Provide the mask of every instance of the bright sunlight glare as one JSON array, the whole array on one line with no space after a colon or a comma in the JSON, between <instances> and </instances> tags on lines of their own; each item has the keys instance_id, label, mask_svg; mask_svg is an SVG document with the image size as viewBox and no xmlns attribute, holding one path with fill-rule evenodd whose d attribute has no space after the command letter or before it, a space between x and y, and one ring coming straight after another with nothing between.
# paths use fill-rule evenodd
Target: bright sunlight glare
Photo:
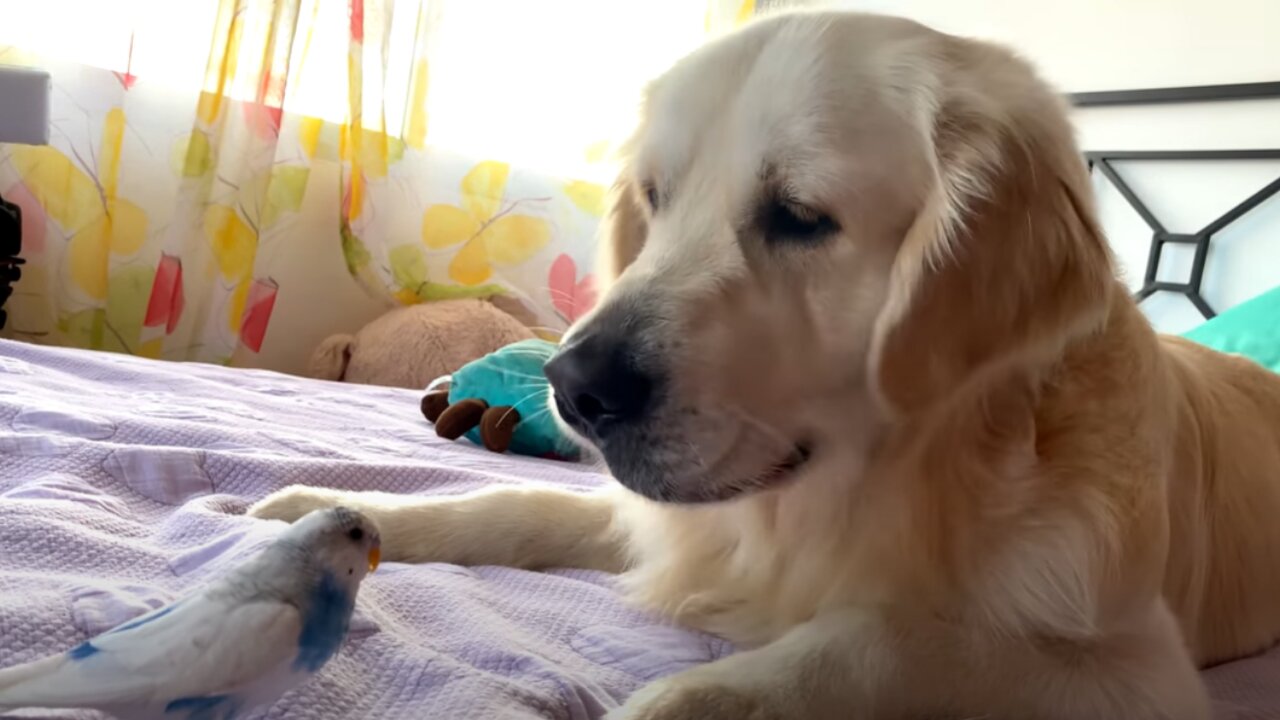
<instances>
[{"instance_id":1,"label":"bright sunlight glare","mask_svg":"<svg viewBox=\"0 0 1280 720\"><path fill-rule=\"evenodd\" d=\"M479 158L498 159L549 174L603 180L610 170L586 152L624 136L632 123L642 85L703 40L705 3L682 0L382 0L394 11L384 78L379 67L366 67L364 115L368 126L382 104L389 132L398 133L409 114L411 72L424 44L430 68L427 107L430 145ZM134 74L150 83L191 91L203 88L219 0L0 0L0 45L12 45L42 57ZM348 3L343 0L302 0L293 47L285 110L338 123L347 120ZM265 19L247 22L242 53L260 43L268 30ZM226 91L240 100L253 98L254 81L234 82ZM428 32L418 37L420 14L426 13ZM377 62L377 52L365 52L365 63Z\"/></svg>"}]
</instances>

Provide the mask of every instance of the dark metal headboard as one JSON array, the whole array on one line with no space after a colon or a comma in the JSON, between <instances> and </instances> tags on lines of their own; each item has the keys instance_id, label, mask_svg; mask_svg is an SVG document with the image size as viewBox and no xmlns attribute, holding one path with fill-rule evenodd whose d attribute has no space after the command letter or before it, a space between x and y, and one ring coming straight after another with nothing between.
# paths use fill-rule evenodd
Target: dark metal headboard
<instances>
[{"instance_id":1,"label":"dark metal headboard","mask_svg":"<svg viewBox=\"0 0 1280 720\"><path fill-rule=\"evenodd\" d=\"M1183 294L1207 320L1216 314L1201 295L1201 285L1210 242L1213 237L1235 221L1280 192L1280 176L1194 233L1171 233L1116 171L1112 163L1116 161L1209 161L1280 160L1280 149L1234 149L1228 150L1127 151L1089 151L1084 154L1090 170L1097 169L1109 181L1149 227L1153 234L1145 270L1143 286L1136 294L1139 301L1161 291ZM1076 107L1087 107L1280 98L1280 82L1078 93L1067 96ZM1166 282L1156 280L1165 244L1193 245L1195 249L1190 276L1186 282Z\"/></svg>"},{"instance_id":2,"label":"dark metal headboard","mask_svg":"<svg viewBox=\"0 0 1280 720\"><path fill-rule=\"evenodd\" d=\"M1067 96L1075 107L1087 107L1223 101L1280 98L1280 82L1260 82L1220 85L1175 87L1072 93Z\"/></svg>"}]
</instances>

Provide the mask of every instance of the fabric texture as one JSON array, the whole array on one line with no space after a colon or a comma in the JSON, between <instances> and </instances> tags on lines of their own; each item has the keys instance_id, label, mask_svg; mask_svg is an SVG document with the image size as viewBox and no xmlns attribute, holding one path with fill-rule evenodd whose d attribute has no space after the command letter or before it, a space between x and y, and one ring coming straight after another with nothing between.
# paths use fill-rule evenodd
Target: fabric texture
<instances>
[{"instance_id":1,"label":"fabric texture","mask_svg":"<svg viewBox=\"0 0 1280 720\"><path fill-rule=\"evenodd\" d=\"M1222 352L1241 354L1276 372L1280 372L1280 286L1231 308L1183 335L1187 338Z\"/></svg>"},{"instance_id":2,"label":"fabric texture","mask_svg":"<svg viewBox=\"0 0 1280 720\"><path fill-rule=\"evenodd\" d=\"M586 492L607 480L583 465L494 454L471 444L439 440L419 412L420 391L322 382L258 371L169 363L0 341L0 643L0 667L59 652L192 589L261 550L286 525L242 516L249 503L292 483L413 494L451 494L490 484L545 484ZM349 641L321 674L259 717L496 720L514 718L594 719L646 681L728 653L726 642L677 628L626 606L605 574L571 569L537 573L504 568L384 563L362 586ZM88 715L51 711L34 717L81 718Z\"/></svg>"}]
</instances>

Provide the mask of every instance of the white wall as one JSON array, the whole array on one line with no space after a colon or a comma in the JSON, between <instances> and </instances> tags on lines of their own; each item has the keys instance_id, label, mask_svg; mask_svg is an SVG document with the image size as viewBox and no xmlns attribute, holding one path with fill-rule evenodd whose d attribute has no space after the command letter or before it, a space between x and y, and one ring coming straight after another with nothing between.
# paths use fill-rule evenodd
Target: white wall
<instances>
[{"instance_id":1,"label":"white wall","mask_svg":"<svg viewBox=\"0 0 1280 720\"><path fill-rule=\"evenodd\" d=\"M1049 79L1067 92L1280 80L1280 3L1275 0L835 0L805 4L834 6L907 16L950 33L993 39L1014 46L1036 62Z\"/></svg>"},{"instance_id":2,"label":"white wall","mask_svg":"<svg viewBox=\"0 0 1280 720\"><path fill-rule=\"evenodd\" d=\"M994 40L1012 46L1038 66L1051 83L1068 92L1248 82L1280 81L1280 0L833 0L804 3L905 15L948 32ZM1280 148L1280 100L1083 109L1074 113L1081 143L1085 150ZM1193 232L1279 175L1280 163L1122 163L1116 167L1171 232ZM1280 198L1273 198L1214 238L1201 290L1211 306L1220 311L1280 283ZM1101 217L1132 286L1141 285L1151 231L1101 176L1095 177ZM1142 305L1159 329L1180 333L1202 320L1183 297L1157 294ZM1167 247L1160 280L1183 281L1190 266L1190 247Z\"/></svg>"}]
</instances>

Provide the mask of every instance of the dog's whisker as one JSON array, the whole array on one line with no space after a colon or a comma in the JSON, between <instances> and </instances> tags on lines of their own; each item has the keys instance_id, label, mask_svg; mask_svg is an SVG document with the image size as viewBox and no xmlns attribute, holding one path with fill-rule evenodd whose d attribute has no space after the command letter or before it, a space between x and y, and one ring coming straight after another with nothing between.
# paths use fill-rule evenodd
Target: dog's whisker
<instances>
[{"instance_id":1,"label":"dog's whisker","mask_svg":"<svg viewBox=\"0 0 1280 720\"><path fill-rule=\"evenodd\" d=\"M545 356L541 353L530 349L520 348L514 348L508 347L504 352L509 355L517 357L529 357L541 359Z\"/></svg>"},{"instance_id":2,"label":"dog's whisker","mask_svg":"<svg viewBox=\"0 0 1280 720\"><path fill-rule=\"evenodd\" d=\"M524 403L536 397L542 393L542 389L535 389L510 406L503 414L500 419L499 422L505 421L512 412L518 412L517 408L518 408ZM522 419L528 419L521 415ZM532 414L528 417L535 417Z\"/></svg>"},{"instance_id":3,"label":"dog's whisker","mask_svg":"<svg viewBox=\"0 0 1280 720\"><path fill-rule=\"evenodd\" d=\"M549 407L543 407L543 408L526 416L522 416L523 420L528 421L538 420L552 411Z\"/></svg>"},{"instance_id":4,"label":"dog's whisker","mask_svg":"<svg viewBox=\"0 0 1280 720\"><path fill-rule=\"evenodd\" d=\"M532 384L546 384L545 376L536 375L531 373L509 372L508 376L515 378L530 380Z\"/></svg>"},{"instance_id":5,"label":"dog's whisker","mask_svg":"<svg viewBox=\"0 0 1280 720\"><path fill-rule=\"evenodd\" d=\"M539 361L544 361L547 359L545 355L537 352L520 350L513 350L509 349L504 352L511 357L530 358Z\"/></svg>"},{"instance_id":6,"label":"dog's whisker","mask_svg":"<svg viewBox=\"0 0 1280 720\"><path fill-rule=\"evenodd\" d=\"M691 453L697 465L700 474L705 474L710 469L696 444L686 437L681 437L684 443Z\"/></svg>"},{"instance_id":7,"label":"dog's whisker","mask_svg":"<svg viewBox=\"0 0 1280 720\"><path fill-rule=\"evenodd\" d=\"M527 382L513 383L506 385L507 388L515 389L519 390L528 388L538 390L549 390L546 386L546 381L535 377L529 376L524 378ZM514 374L513 377L523 377Z\"/></svg>"},{"instance_id":8,"label":"dog's whisker","mask_svg":"<svg viewBox=\"0 0 1280 720\"><path fill-rule=\"evenodd\" d=\"M528 325L527 327L532 330L556 334L562 334L565 332L565 328L557 328L549 326L537 325Z\"/></svg>"},{"instance_id":9,"label":"dog's whisker","mask_svg":"<svg viewBox=\"0 0 1280 720\"><path fill-rule=\"evenodd\" d=\"M782 445L789 447L794 446L795 442L784 433L768 423L749 413L737 405L725 403L724 407L752 427Z\"/></svg>"}]
</instances>

